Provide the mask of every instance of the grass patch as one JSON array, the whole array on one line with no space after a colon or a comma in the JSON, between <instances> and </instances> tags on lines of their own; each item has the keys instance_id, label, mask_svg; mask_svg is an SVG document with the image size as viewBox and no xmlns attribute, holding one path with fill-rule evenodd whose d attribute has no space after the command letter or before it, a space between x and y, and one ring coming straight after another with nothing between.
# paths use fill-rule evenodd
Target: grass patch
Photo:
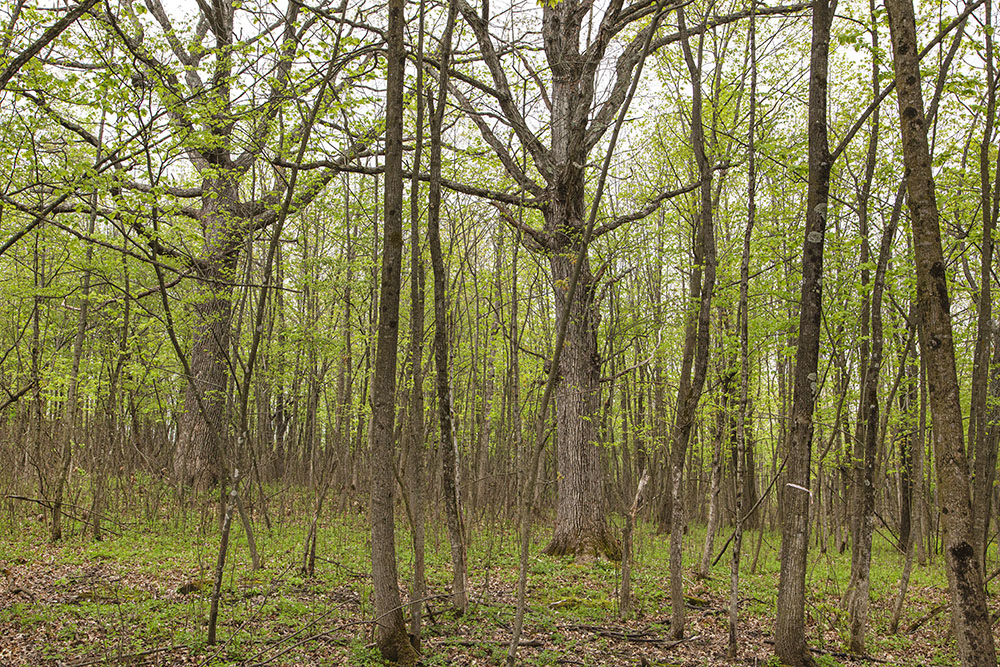
<instances>
[{"instance_id":1,"label":"grass patch","mask_svg":"<svg viewBox=\"0 0 1000 667\"><path fill-rule=\"evenodd\" d=\"M2 567L8 585L0 595L0 648L12 655L12 664L34 665L56 660L161 664L248 665L268 658L285 665L380 665L373 643L368 531L363 515L325 512L320 522L315 576L307 577L298 570L308 522L308 495L284 499L269 531L258 515L254 529L264 568L252 572L243 528L235 523L224 577L217 646L204 644L212 577L218 546L217 526L210 511L158 511L98 543L78 530L59 545L48 544L45 521L24 521L16 531L8 523ZM670 642L669 539L642 523L636 532L633 592L638 614L626 624L618 620L619 564L602 560L581 562L539 554L551 529L540 525L534 538L522 661L534 665L630 663L705 665L725 664L730 556L722 557L703 580L692 575L704 541L704 528L691 526L684 544L685 594L689 597L687 641L674 647ZM429 601L422 641L424 665L499 664L505 657L513 620L518 559L515 535L510 525L473 526L469 545L470 607L466 616L455 618L440 597ZM914 634L889 635L888 626L903 556L878 536L873 549L870 654L896 665L953 664L946 611L926 619ZM850 573L850 553L811 551L808 573L807 639L822 666L864 664L842 657L849 633L847 616L839 604ZM768 659L777 597L779 535L750 532L746 535L741 582L741 658ZM940 563L915 568L901 626L905 629L946 600L946 582ZM429 593L444 596L451 582L447 537L441 524L427 525L427 573ZM406 591L413 568L406 525L399 525L397 539L401 586ZM763 539L755 570L749 568L757 539ZM728 533L725 527L715 545L718 550Z\"/></svg>"}]
</instances>

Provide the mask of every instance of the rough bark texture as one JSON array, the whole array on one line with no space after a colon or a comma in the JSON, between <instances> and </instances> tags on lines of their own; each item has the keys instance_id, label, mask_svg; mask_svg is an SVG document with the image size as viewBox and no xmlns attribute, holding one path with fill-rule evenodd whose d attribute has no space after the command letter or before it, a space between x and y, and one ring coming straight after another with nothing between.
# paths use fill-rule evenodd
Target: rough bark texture
<instances>
[{"instance_id":1,"label":"rough bark texture","mask_svg":"<svg viewBox=\"0 0 1000 667\"><path fill-rule=\"evenodd\" d=\"M416 655L407 635L403 617L396 561L394 522L394 432L397 346L398 340L402 250L402 141L404 52L403 48L404 0L390 0L388 7L386 121L386 142L383 234L377 345L372 392L372 414L370 438L371 462L371 534L372 578L376 618L376 642L384 659L404 664L415 664Z\"/></svg>"},{"instance_id":2,"label":"rough bark texture","mask_svg":"<svg viewBox=\"0 0 1000 667\"><path fill-rule=\"evenodd\" d=\"M996 666L996 656L982 573L974 545L968 466L963 443L963 424L955 362L945 264L943 255L921 87L914 12L911 0L889 0L886 4L889 15L906 183L913 233L916 272L920 348L926 364L935 449L938 494L945 534L944 550L951 598L952 623L960 660L964 666Z\"/></svg>"},{"instance_id":3,"label":"rough bark texture","mask_svg":"<svg viewBox=\"0 0 1000 667\"><path fill-rule=\"evenodd\" d=\"M543 14L543 37L546 56L552 69L551 100L551 172L547 189L549 204L545 210L545 229L553 246L549 257L558 320L568 318L559 382L556 389L558 493L555 532L544 552L551 555L576 554L602 554L614 559L620 558L621 548L607 525L603 459L597 445L597 420L600 403L600 357L597 346L599 315L595 305L595 281L586 255L572 304L566 302L566 293L580 245L585 219L585 166L588 161L587 118L593 99L593 73L580 51L582 13L578 0L568 0L545 7Z\"/></svg>"},{"instance_id":4,"label":"rough bark texture","mask_svg":"<svg viewBox=\"0 0 1000 667\"><path fill-rule=\"evenodd\" d=\"M197 288L193 309L195 321L189 366L192 375L186 386L183 407L178 422L177 443L173 461L175 480L182 485L202 489L213 486L221 480L225 453L221 450L223 434L227 432L226 392L230 371L227 361L230 343L232 283L238 255L239 238L234 231L238 221L232 209L237 200L236 183L226 180L204 197L203 209L209 232L204 257L196 263Z\"/></svg>"},{"instance_id":5,"label":"rough bark texture","mask_svg":"<svg viewBox=\"0 0 1000 667\"><path fill-rule=\"evenodd\" d=\"M597 444L597 416L600 402L600 363L597 348L598 313L594 305L594 280L585 259L573 304L566 303L566 289L573 274L573 264L578 248L568 244L567 251L552 256L550 264L554 279L558 319L569 317L560 368L560 377L556 389L558 492L555 533L544 551L550 555L604 555L614 559L620 558L621 548L607 526L604 492L604 462ZM564 216L565 220L582 219L582 195L565 203L550 215ZM580 170L577 184L582 190L583 178ZM550 226L558 226L555 222L546 222Z\"/></svg>"},{"instance_id":6,"label":"rough bark texture","mask_svg":"<svg viewBox=\"0 0 1000 667\"><path fill-rule=\"evenodd\" d=\"M803 252L799 326L795 364L792 406L785 462L782 521L781 566L775 632L775 652L780 661L795 666L814 664L805 643L804 612L806 563L808 548L810 489L810 466L813 430L813 411L819 388L817 371L821 322L823 257L829 189L830 159L827 136L827 76L830 30L834 8L825 0L817 0L813 6L809 99L809 170L805 236Z\"/></svg>"}]
</instances>

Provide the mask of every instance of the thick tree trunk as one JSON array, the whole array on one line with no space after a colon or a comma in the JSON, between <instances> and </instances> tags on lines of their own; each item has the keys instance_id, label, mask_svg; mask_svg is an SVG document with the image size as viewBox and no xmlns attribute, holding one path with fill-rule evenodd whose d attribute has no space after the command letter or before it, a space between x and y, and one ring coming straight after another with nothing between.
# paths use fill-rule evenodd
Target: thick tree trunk
<instances>
[{"instance_id":1,"label":"thick tree trunk","mask_svg":"<svg viewBox=\"0 0 1000 667\"><path fill-rule=\"evenodd\" d=\"M201 490L212 487L222 479L227 452L223 451L229 426L226 398L230 369L228 359L231 335L232 284L241 242L236 212L238 192L236 183L226 178L204 180L203 214L207 229L206 248L202 259L196 261L196 289L192 308L194 315L193 340L188 363L191 375L186 385L182 410L178 422L177 442L173 462L175 482Z\"/></svg>"},{"instance_id":2,"label":"thick tree trunk","mask_svg":"<svg viewBox=\"0 0 1000 667\"><path fill-rule=\"evenodd\" d=\"M234 267L230 264L224 267L212 267L201 274L203 281L199 281L197 301L193 307L197 316L189 364L191 375L185 389L183 408L178 421L177 443L174 458L174 477L180 484L198 489L214 487L221 480L224 455L217 440L227 430L226 391L229 376L228 355L231 321L231 288L219 284L232 280L228 270Z\"/></svg>"},{"instance_id":3,"label":"thick tree trunk","mask_svg":"<svg viewBox=\"0 0 1000 667\"><path fill-rule=\"evenodd\" d=\"M548 555L603 554L613 559L620 558L621 548L607 526L604 490L604 462L597 445L597 420L600 403L600 358L597 347L599 315L594 303L595 283L586 254L572 304L566 298L580 244L585 216L585 194L584 173L587 157L578 126L580 96L578 91L579 65L572 60L579 43L579 19L571 19L573 1L545 9L544 30L547 52L565 74L554 78L552 89L552 156L558 176L549 184L550 203L545 212L545 227L555 245L549 259L555 296L557 323L568 318L558 383L555 394L557 421L556 451L558 468L556 525L552 540L544 550Z\"/></svg>"},{"instance_id":4,"label":"thick tree trunk","mask_svg":"<svg viewBox=\"0 0 1000 667\"><path fill-rule=\"evenodd\" d=\"M598 314L593 302L594 281L589 269L589 262L585 259L573 303L566 304L566 290L573 273L573 266L578 247L571 246L562 253L553 255L550 261L555 287L558 319L569 317L556 392L558 491L555 532L544 553L551 555L603 555L616 560L621 556L620 546L608 528L604 492L604 461L597 444L597 417L600 404L600 369L597 341ZM566 220L582 220L582 195L562 212ZM557 228L559 224L553 222L548 225Z\"/></svg>"},{"instance_id":5,"label":"thick tree trunk","mask_svg":"<svg viewBox=\"0 0 1000 667\"><path fill-rule=\"evenodd\" d=\"M781 565L775 633L775 653L783 662L794 667L814 664L805 642L804 612L810 490L810 467L813 432L813 412L819 390L818 359L821 318L823 258L829 188L830 160L827 137L827 69L833 6L826 0L817 0L813 6L809 99L809 172L805 235L803 252L799 323L790 429L785 462L782 522Z\"/></svg>"},{"instance_id":6,"label":"thick tree trunk","mask_svg":"<svg viewBox=\"0 0 1000 667\"><path fill-rule=\"evenodd\" d=\"M980 562L975 548L969 487L969 471L963 443L963 420L960 403L950 316L950 308L921 87L914 11L911 0L890 0L886 3L892 38L901 136L909 207L912 223L916 272L920 348L926 362L935 447L938 494L945 534L945 555L951 600L952 622L960 661L967 667L996 665L996 655Z\"/></svg>"}]
</instances>

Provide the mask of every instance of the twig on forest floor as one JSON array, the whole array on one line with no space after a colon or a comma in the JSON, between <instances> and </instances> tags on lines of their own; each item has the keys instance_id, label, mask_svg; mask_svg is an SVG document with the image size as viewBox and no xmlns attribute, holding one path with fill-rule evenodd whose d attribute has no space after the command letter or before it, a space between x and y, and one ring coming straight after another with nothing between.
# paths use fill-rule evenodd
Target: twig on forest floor
<instances>
[{"instance_id":1,"label":"twig on forest floor","mask_svg":"<svg viewBox=\"0 0 1000 667\"><path fill-rule=\"evenodd\" d=\"M653 635L650 627L637 631L630 631L624 628L618 628L581 624L575 625L560 625L560 629L575 631L590 632L603 637L623 641L656 644L663 648L671 648L677 645L700 638L700 635L694 635L677 640L670 640Z\"/></svg>"},{"instance_id":2,"label":"twig on forest floor","mask_svg":"<svg viewBox=\"0 0 1000 667\"><path fill-rule=\"evenodd\" d=\"M869 662L884 664L889 664L888 660L882 659L869 655L860 655L837 651L833 651L812 647L807 647L810 652L820 655L828 655L832 657L850 660ZM774 645L774 640L765 638L764 644Z\"/></svg>"},{"instance_id":3,"label":"twig on forest floor","mask_svg":"<svg viewBox=\"0 0 1000 667\"><path fill-rule=\"evenodd\" d=\"M947 603L942 603L932 608L923 616L917 619L907 627L907 633L912 633L922 626L925 623L941 612L948 606Z\"/></svg>"},{"instance_id":4,"label":"twig on forest floor","mask_svg":"<svg viewBox=\"0 0 1000 667\"><path fill-rule=\"evenodd\" d=\"M507 640L500 639L494 640L471 640L453 639L435 642L438 645L447 646L477 647L487 643L493 643L506 644ZM519 647L542 647L546 644L539 640L525 640L519 642Z\"/></svg>"},{"instance_id":5,"label":"twig on forest floor","mask_svg":"<svg viewBox=\"0 0 1000 667\"><path fill-rule=\"evenodd\" d=\"M104 663L112 662L121 662L150 655L155 653L168 652L183 648L188 648L183 644L178 644L167 647L161 647L140 652L121 655L113 657L104 657L66 663L66 667L82 667Z\"/></svg>"}]
</instances>

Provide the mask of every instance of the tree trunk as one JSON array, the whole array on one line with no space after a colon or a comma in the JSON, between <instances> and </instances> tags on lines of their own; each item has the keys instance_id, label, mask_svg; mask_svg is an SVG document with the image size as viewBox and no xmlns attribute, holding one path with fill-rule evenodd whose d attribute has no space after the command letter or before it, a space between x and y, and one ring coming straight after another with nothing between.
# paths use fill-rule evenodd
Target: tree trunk
<instances>
[{"instance_id":1,"label":"tree trunk","mask_svg":"<svg viewBox=\"0 0 1000 667\"><path fill-rule=\"evenodd\" d=\"M430 103L430 173L428 208L428 238L433 272L435 321L434 348L442 462L442 486L452 562L452 582L451 601L453 609L463 615L468 605L466 549L457 476L457 445L454 434L448 327L448 296L446 292L447 281L440 238L441 172L442 127L448 87L448 63L450 59L451 41L457 10L454 0L449 3L448 20L442 42L437 105Z\"/></svg>"},{"instance_id":2,"label":"tree trunk","mask_svg":"<svg viewBox=\"0 0 1000 667\"><path fill-rule=\"evenodd\" d=\"M950 316L950 309L921 88L914 12L911 0L889 0L887 4L893 48L901 136L910 214L912 222L916 270L920 350L926 361L932 422L934 430L938 496L946 535L945 554L951 599L952 621L960 661L966 666L996 666L996 656L980 563L975 548L969 487L969 471L963 443L963 420L960 403Z\"/></svg>"},{"instance_id":3,"label":"tree trunk","mask_svg":"<svg viewBox=\"0 0 1000 667\"><path fill-rule=\"evenodd\" d=\"M715 243L712 206L712 169L706 154L703 126L700 63L696 62L692 53L684 20L684 8L678 8L678 23L682 36L682 47L692 83L691 139L700 178L700 196L693 269L690 281L690 291L680 383L678 389L675 419L671 437L671 469L672 491L670 555L672 613L670 634L676 639L683 638L685 619L682 552L685 523L683 484L683 467L707 370L710 333L710 310L716 270ZM701 56L701 42L699 48L699 60Z\"/></svg>"},{"instance_id":4,"label":"tree trunk","mask_svg":"<svg viewBox=\"0 0 1000 667\"><path fill-rule=\"evenodd\" d=\"M196 290L193 307L195 319L193 339L188 365L191 375L186 385L182 410L178 420L177 443L173 461L174 477L179 484L199 489L214 487L222 478L225 453L222 449L229 427L226 394L230 372L228 357L230 342L232 285L240 242L235 232L236 225L233 220L237 191L237 183L221 177L212 189L207 178L203 206L208 233L204 258L196 261Z\"/></svg>"},{"instance_id":5,"label":"tree trunk","mask_svg":"<svg viewBox=\"0 0 1000 667\"><path fill-rule=\"evenodd\" d=\"M752 235L756 217L756 196L757 184L755 147L756 143L757 85L756 4L751 0L750 7L749 48L750 74L748 149L747 222L743 239L740 269L740 283L737 316L737 332L739 343L739 394L734 451L735 521L730 573L727 658L734 663L738 656L738 610L739 580L744 529L744 506L755 501L746 491L745 486L748 443L748 399L750 375L749 360L748 308L749 268Z\"/></svg>"},{"instance_id":6,"label":"tree trunk","mask_svg":"<svg viewBox=\"0 0 1000 667\"><path fill-rule=\"evenodd\" d=\"M885 274L899 215L898 206L893 212L891 221L884 231L874 278L870 290L866 287L863 292L870 295L869 330L861 334L871 342L860 399L857 431L863 436L862 456L856 462L855 490L857 530L854 534L851 574L847 597L850 620L850 651L857 655L864 655L870 603L870 576L873 524L875 508L875 474L879 429L879 386L883 349L882 315L881 310ZM879 122L878 108L872 114L864 182L858 200L862 248L867 247L869 234L868 203L876 162ZM877 59L873 59L872 70L873 98L879 96L879 71ZM873 53L878 51L877 30L873 34Z\"/></svg>"},{"instance_id":7,"label":"tree trunk","mask_svg":"<svg viewBox=\"0 0 1000 667\"><path fill-rule=\"evenodd\" d=\"M552 539L543 552L550 555L604 555L613 559L620 559L620 547L608 528L605 515L604 462L597 444L597 417L600 405L600 365L597 344L598 313L594 303L594 280L589 268L589 261L585 258L573 304L566 304L566 290L573 273L573 265L579 246L572 244L550 259L556 294L557 319L569 318L555 396L557 420L557 463L559 472L557 484L556 528ZM547 225L558 229L562 223L548 220L559 216L566 222L583 219L582 170L579 178L580 196L564 201L547 216Z\"/></svg>"},{"instance_id":8,"label":"tree trunk","mask_svg":"<svg viewBox=\"0 0 1000 667\"><path fill-rule=\"evenodd\" d=\"M91 266L93 255L93 244L88 243L85 252L85 267L81 283L81 293L76 332L74 337L72 363L66 391L64 411L60 432L61 446L61 464L52 501L52 522L50 536L52 542L60 540L62 536L62 506L65 487L68 481L72 463L78 402L77 398L80 368L88 319L91 282ZM88 220L88 235L93 236L97 214L97 193L93 192L92 200L93 207ZM95 164L100 163L104 131L104 118L102 115ZM94 516L95 535L99 534L97 527L100 521ZM95 507L98 503L97 496L100 490L95 493Z\"/></svg>"},{"instance_id":9,"label":"tree trunk","mask_svg":"<svg viewBox=\"0 0 1000 667\"><path fill-rule=\"evenodd\" d=\"M972 395L969 425L969 456L972 460L973 470L972 502L973 542L981 569L985 573L986 550L989 539L989 528L992 490L996 474L997 454L997 431L989 418L995 411L995 405L989 406L987 396L994 397L997 391L995 372L990 372L990 348L995 338L992 321L993 235L996 223L995 214L996 210L991 192L990 164L996 108L996 87L991 0L985 0L986 25L984 32L985 39L987 100L985 114L985 126L980 147L980 205L982 220L980 290L976 303L978 312L972 383Z\"/></svg>"},{"instance_id":10,"label":"tree trunk","mask_svg":"<svg viewBox=\"0 0 1000 667\"><path fill-rule=\"evenodd\" d=\"M413 580L411 596L409 633L419 649L421 632L423 599L426 595L425 553L424 478L424 436L423 365L424 303L424 267L421 256L419 231L420 221L419 201L420 193L419 173L423 147L424 117L423 92L424 67L417 67L416 135L410 191L410 351L412 384L409 410L407 472L413 548ZM422 62L424 45L425 1L420 0L418 26L417 62Z\"/></svg>"},{"instance_id":11,"label":"tree trunk","mask_svg":"<svg viewBox=\"0 0 1000 667\"><path fill-rule=\"evenodd\" d=\"M813 6L809 96L809 171L805 237L803 251L799 325L794 377L793 402L790 417L791 424L785 462L782 524L781 565L775 633L775 652L779 659L794 667L814 664L805 642L804 612L810 490L810 467L813 430L813 411L819 391L818 358L821 321L823 257L829 189L830 161L827 137L827 75L830 32L834 7L826 0L817 0Z\"/></svg>"},{"instance_id":12,"label":"tree trunk","mask_svg":"<svg viewBox=\"0 0 1000 667\"><path fill-rule=\"evenodd\" d=\"M403 81L405 62L403 35L405 0L390 0L388 6L386 116L386 141L383 234L377 345L372 392L372 414L370 438L371 462L371 540L372 578L375 604L377 645L383 658L404 665L415 665L416 654L408 638L403 617L396 561L394 515L395 467L394 436L396 374L402 253L402 169Z\"/></svg>"}]
</instances>

